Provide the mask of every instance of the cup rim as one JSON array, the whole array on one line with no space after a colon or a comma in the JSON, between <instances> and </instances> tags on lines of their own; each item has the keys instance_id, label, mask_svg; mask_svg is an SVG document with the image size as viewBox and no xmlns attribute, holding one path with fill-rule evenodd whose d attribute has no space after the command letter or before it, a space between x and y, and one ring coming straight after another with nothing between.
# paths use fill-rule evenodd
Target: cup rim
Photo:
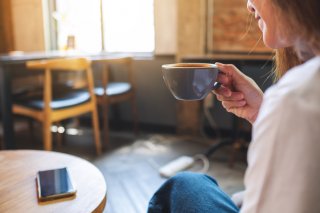
<instances>
[{"instance_id":1,"label":"cup rim","mask_svg":"<svg viewBox=\"0 0 320 213\"><path fill-rule=\"evenodd\" d=\"M203 69L214 68L218 68L216 64L206 63L175 63L171 64L166 64L162 65L162 68L167 69L184 69L188 68L191 69L189 68ZM202 66L205 65L207 66Z\"/></svg>"}]
</instances>

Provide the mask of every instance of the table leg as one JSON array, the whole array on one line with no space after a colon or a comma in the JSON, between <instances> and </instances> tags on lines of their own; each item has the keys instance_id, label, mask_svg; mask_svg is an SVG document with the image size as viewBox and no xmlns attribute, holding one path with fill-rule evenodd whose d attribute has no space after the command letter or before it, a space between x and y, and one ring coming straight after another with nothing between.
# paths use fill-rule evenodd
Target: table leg
<instances>
[{"instance_id":1,"label":"table leg","mask_svg":"<svg viewBox=\"0 0 320 213\"><path fill-rule=\"evenodd\" d=\"M9 73L9 67L2 64L0 64L0 82L1 108L1 112L3 128L3 143L4 149L15 149L14 135L13 132L13 123L12 106L11 85L11 77Z\"/></svg>"}]
</instances>

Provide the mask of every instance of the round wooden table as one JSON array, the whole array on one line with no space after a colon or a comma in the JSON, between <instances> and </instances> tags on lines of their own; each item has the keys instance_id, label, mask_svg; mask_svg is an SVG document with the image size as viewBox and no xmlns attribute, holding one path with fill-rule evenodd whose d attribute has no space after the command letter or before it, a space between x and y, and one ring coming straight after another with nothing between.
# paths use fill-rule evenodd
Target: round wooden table
<instances>
[{"instance_id":1,"label":"round wooden table","mask_svg":"<svg viewBox=\"0 0 320 213\"><path fill-rule=\"evenodd\" d=\"M106 204L106 193L107 187L103 176L99 170L93 165L87 161L77 157L66 154L55 152L27 150L18 150L14 151L0 151L0 213L9 212L30 212L34 213L39 212L64 212L73 213L102 212ZM68 167L77 190L76 196L57 200L43 202L39 202L37 198L36 183L35 179L38 171L59 168Z\"/></svg>"}]
</instances>

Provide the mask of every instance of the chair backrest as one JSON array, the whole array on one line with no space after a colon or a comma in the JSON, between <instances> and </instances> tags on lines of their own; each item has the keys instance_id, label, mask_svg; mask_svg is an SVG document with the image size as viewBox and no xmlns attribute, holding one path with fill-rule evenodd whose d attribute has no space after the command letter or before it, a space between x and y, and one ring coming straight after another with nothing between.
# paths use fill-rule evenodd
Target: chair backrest
<instances>
[{"instance_id":1,"label":"chair backrest","mask_svg":"<svg viewBox=\"0 0 320 213\"><path fill-rule=\"evenodd\" d=\"M91 61L85 58L65 58L61 59L57 59L39 60L31 61L27 62L27 68L32 69L49 69L53 71L57 71L61 70L66 71L82 71L87 69L90 68L91 62Z\"/></svg>"},{"instance_id":2,"label":"chair backrest","mask_svg":"<svg viewBox=\"0 0 320 213\"><path fill-rule=\"evenodd\" d=\"M91 101L95 102L94 88L93 77L91 66L91 61L85 58L63 58L59 59L55 59L41 60L30 61L26 63L27 68L31 70L44 70L44 99L45 107L48 111L50 107L49 105L52 99L52 72L61 71L81 72L85 72L86 76L87 85L89 93L90 93Z\"/></svg>"},{"instance_id":3,"label":"chair backrest","mask_svg":"<svg viewBox=\"0 0 320 213\"><path fill-rule=\"evenodd\" d=\"M102 67L102 79L99 79L103 82L102 83L104 86L108 84L109 80L110 68L112 66L121 66L121 68L125 68L126 73L127 71L128 81L131 85L134 90L135 86L133 70L133 58L128 56L126 56L124 57L109 58L103 59L95 59L94 62L96 64L100 64Z\"/></svg>"}]
</instances>

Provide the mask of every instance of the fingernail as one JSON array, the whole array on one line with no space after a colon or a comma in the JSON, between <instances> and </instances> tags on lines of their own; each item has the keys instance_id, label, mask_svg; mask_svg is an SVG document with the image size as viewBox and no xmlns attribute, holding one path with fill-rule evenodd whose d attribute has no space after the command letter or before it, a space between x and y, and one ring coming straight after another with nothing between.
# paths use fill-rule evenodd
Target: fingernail
<instances>
[{"instance_id":1,"label":"fingernail","mask_svg":"<svg viewBox=\"0 0 320 213\"><path fill-rule=\"evenodd\" d=\"M220 88L222 84L219 82L215 82L213 87L212 90L214 90Z\"/></svg>"}]
</instances>

